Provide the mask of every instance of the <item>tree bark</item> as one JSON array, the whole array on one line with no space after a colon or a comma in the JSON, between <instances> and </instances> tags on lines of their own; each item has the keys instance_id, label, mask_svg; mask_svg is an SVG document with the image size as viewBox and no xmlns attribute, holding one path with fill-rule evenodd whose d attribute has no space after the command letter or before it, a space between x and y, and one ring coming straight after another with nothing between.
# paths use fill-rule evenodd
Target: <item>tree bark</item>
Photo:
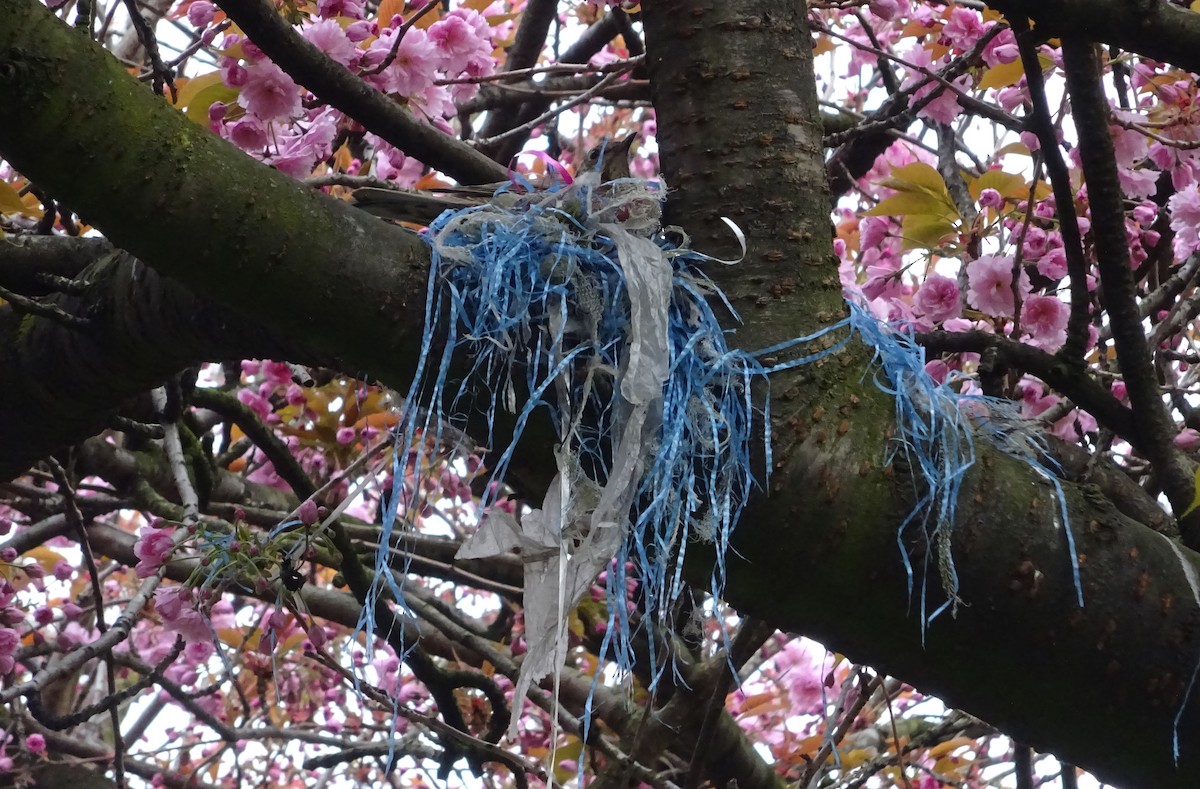
<instances>
[{"instance_id":1,"label":"tree bark","mask_svg":"<svg viewBox=\"0 0 1200 789\"><path fill-rule=\"evenodd\" d=\"M82 249L90 250L94 260L71 273L82 292L54 297L54 302L64 313L84 317L86 325L67 325L49 318L20 317L11 309L0 310L0 368L3 372L0 411L10 416L0 420L0 475L6 479L20 473L48 452L100 431L131 397L158 385L183 369L208 361L282 357L319 364L302 346L250 317L195 294L127 254L100 241L42 237L32 244L0 243L0 284L25 294L24 281L36 287L29 269L43 265L53 271L55 254L65 261Z\"/></svg>"},{"instance_id":2,"label":"tree bark","mask_svg":"<svg viewBox=\"0 0 1200 789\"><path fill-rule=\"evenodd\" d=\"M729 601L787 630L799 630L967 709L1040 750L1050 751L1119 785L1186 787L1200 783L1200 707L1194 700L1182 708L1180 765L1171 758L1173 723L1200 655L1200 600L1193 585L1197 557L1124 513L1153 510L1150 499L1116 508L1090 480L1064 481L1086 604L1076 606L1068 550L1050 485L1029 467L986 448L964 483L952 545L965 606L922 630L909 595L896 532L911 509L911 477L884 461L894 419L893 404L872 382L871 349L854 342L837 355L772 382L775 458L768 495L756 497L737 535L737 554L729 558ZM87 41L61 25L34 0L9 0L0 11L0 154L155 270L309 348L402 388L415 360L427 256L416 238L305 189L256 163L173 111ZM746 320L736 339L752 349L837 321L843 312L832 253L817 112L811 85L809 39L803 8L780 1L665 0L644 6L667 182L679 189L674 205L704 249L730 248L718 216L731 216L746 232L750 248L741 266L715 272ZM38 437L12 431L35 405L33 392L6 400L0 412L0 436L18 435L36 449ZM0 324L0 344L8 343L40 318ZM42 446L85 437L95 422L83 420ZM64 369L57 390L88 374L81 364ZM0 391L16 388L15 371L4 370ZM96 410L102 413L121 394L114 390ZM146 384L140 377L125 387L132 395ZM235 337L212 353L240 348Z\"/></svg>"}]
</instances>

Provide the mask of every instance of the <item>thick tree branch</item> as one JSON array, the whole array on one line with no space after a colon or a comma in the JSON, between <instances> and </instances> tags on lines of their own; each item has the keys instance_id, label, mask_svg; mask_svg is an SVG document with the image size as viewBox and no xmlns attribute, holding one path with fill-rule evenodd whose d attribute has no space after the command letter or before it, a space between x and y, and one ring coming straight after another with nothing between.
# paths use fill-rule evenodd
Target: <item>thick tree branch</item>
<instances>
[{"instance_id":1,"label":"thick tree branch","mask_svg":"<svg viewBox=\"0 0 1200 789\"><path fill-rule=\"evenodd\" d=\"M1114 151L1108 123L1109 109L1100 80L1100 69L1094 42L1065 35L1062 46L1065 74L1079 140L1081 163L1087 186L1096 256L1102 287L1101 298L1110 324L1118 360L1129 395L1135 425L1142 438L1138 449L1151 461L1162 480L1164 490L1176 514L1186 511L1195 493L1192 468L1173 440L1177 431L1165 407L1137 304L1125 224L1125 216ZM1194 548L1200 545L1200 516L1182 524L1185 543Z\"/></svg>"},{"instance_id":2,"label":"thick tree branch","mask_svg":"<svg viewBox=\"0 0 1200 789\"><path fill-rule=\"evenodd\" d=\"M350 366L382 373L381 364L354 356L369 346L382 357L401 353L420 326L423 317L407 305L412 298L423 304L429 250L415 234L393 227L332 198L304 190L291 178L265 167L186 118L128 76L123 67L99 47L84 41L35 1L15 0L0 10L0 152L18 171L51 192L71 194L70 204L113 242L199 293L217 296L225 305L274 324L279 331L308 335L314 352L344 358ZM67 86L92 100L85 118L56 86ZM411 357L395 358L395 369L410 370ZM87 153L67 159L63 149Z\"/></svg>"},{"instance_id":3,"label":"thick tree branch","mask_svg":"<svg viewBox=\"0 0 1200 789\"><path fill-rule=\"evenodd\" d=\"M1082 367L1090 317L1091 297L1087 287L1088 264L1086 260L1074 205L1074 192L1051 116L1041 64L1032 32L1024 18L1016 18L1011 23L1016 36L1032 103L1029 124L1039 140L1039 149L1051 182L1070 280L1070 309L1066 339L1060 353L1061 357L1074 367ZM1026 216L1031 218L1034 208L1030 200L1026 206Z\"/></svg>"},{"instance_id":4,"label":"thick tree branch","mask_svg":"<svg viewBox=\"0 0 1200 789\"><path fill-rule=\"evenodd\" d=\"M1200 752L1183 753L1178 769L1171 758L1172 724L1200 651L1200 607L1186 579L1197 557L1123 515L1092 486L1064 484L1077 556L1071 557L1052 487L1022 463L976 442L979 459L964 484L950 542L965 607L924 627L913 611L922 585L936 607L942 585L935 570L919 573L931 546L906 538L902 546L918 569L907 575L896 533L913 507L908 471L885 466L895 405L874 388L854 345L836 361L772 381L774 460L769 499L757 498L740 522L726 596L744 612L816 637L839 651L939 695L1042 750L1052 751L1116 783L1186 788L1200 780ZM803 15L773 2L756 3L754 14L697 0L672 0L643 7L666 181L680 188L676 208L702 249L720 237L715 217L728 214L746 231L750 250L738 270L716 272L736 308L748 317L737 338L748 348L830 324L841 312L835 260L828 254L827 207L803 167L820 168L820 144L808 145L801 128L776 129L774 112L796 124L817 114L804 108L806 76L791 82L804 55L772 61L772 53L796 54L796 40L807 41ZM1200 726L1200 707L1184 707L1181 732ZM1076 606L1071 566L1080 564L1085 606ZM773 41L779 27L796 26L788 45ZM694 581L702 582L711 565L698 559ZM1149 694L1145 678L1158 678Z\"/></svg>"},{"instance_id":5,"label":"thick tree branch","mask_svg":"<svg viewBox=\"0 0 1200 789\"><path fill-rule=\"evenodd\" d=\"M853 346L845 352L772 384L776 455L769 500L761 496L742 520L737 555L730 557L728 597L744 609L785 628L808 631L838 649L978 713L1040 749L1054 751L1118 783L1188 788L1200 781L1200 754L1191 748L1200 720L1196 703L1182 708L1183 753L1177 769L1170 755L1172 725L1200 649L1197 602L1186 578L1195 556L1119 513L1093 486L1065 484L1086 605L1075 607L1066 538L1049 483L1026 465L985 449L965 482L952 541L965 607L923 629L912 615L896 531L912 508L904 470L883 467L895 405L863 379L872 350ZM130 90L127 75L30 0L8 0L0 14L0 151L22 171L84 212L113 238L164 271L282 331L401 381L411 364L419 310L411 309L427 266L411 236L355 216L335 201L310 196L185 121L143 89ZM667 174L702 247L725 238L713 220L725 212L743 225L751 246L743 268L719 273L748 322L737 338L751 348L834 321L843 309L829 238L821 143L804 10L781 0L764 0L753 9L691 0L667 0L644 7ZM358 606L348 595L304 590L314 615L357 618ZM64 110L57 85L69 85L95 99L88 119ZM132 536L91 527L91 544L131 557ZM61 150L80 152L65 173ZM937 577L913 579L938 593ZM918 560L927 545L904 543Z\"/></svg>"},{"instance_id":6,"label":"thick tree branch","mask_svg":"<svg viewBox=\"0 0 1200 789\"><path fill-rule=\"evenodd\" d=\"M1122 515L1094 486L1064 484L1083 586L1084 608L1076 606L1064 528L1051 486L1030 477L1027 467L976 442L980 458L964 483L951 541L963 605L956 618L943 615L922 632L897 544L897 530L910 504L880 495L878 485L857 483L878 473L885 444L853 429L841 440L819 423L813 425L791 471L775 476L770 503L761 501L743 519L735 558L731 558L727 598L740 609L785 628L804 632L854 659L879 668L976 715L1011 735L1076 764L1117 785L1191 788L1200 780L1200 753L1188 746L1200 724L1200 706L1193 700L1183 707L1185 687L1200 655L1200 605L1186 578L1200 568L1196 555ZM1171 754L1174 718L1182 710L1180 729L1184 751L1177 768ZM793 514L782 529L753 528L780 511ZM939 581L918 576L913 581L936 597ZM918 566L927 548L904 541Z\"/></svg>"},{"instance_id":7,"label":"thick tree branch","mask_svg":"<svg viewBox=\"0 0 1200 789\"><path fill-rule=\"evenodd\" d=\"M1102 42L1195 72L1200 73L1200 49L1195 43L1200 40L1200 16L1187 8L1162 0L1146 0L1135 2L1124 0L992 0L987 4L1011 18L1023 16L1033 20L1042 35L1048 37L1071 34L1093 41Z\"/></svg>"},{"instance_id":8,"label":"thick tree branch","mask_svg":"<svg viewBox=\"0 0 1200 789\"><path fill-rule=\"evenodd\" d=\"M1102 425L1111 430L1140 451L1146 441L1144 435L1138 431L1133 412L1118 401L1107 388L1103 387L1070 361L1004 336L981 331L953 332L936 331L914 335L916 341L932 353L955 353L970 352L981 353L990 348L997 350L1011 367L1036 376L1098 419Z\"/></svg>"},{"instance_id":9,"label":"thick tree branch","mask_svg":"<svg viewBox=\"0 0 1200 789\"><path fill-rule=\"evenodd\" d=\"M0 307L0 365L5 383L0 388L0 477L10 478L49 452L101 430L126 401L186 367L211 359L304 354L289 350L295 346L253 320L189 292L124 253L89 241L61 239L61 243L28 247L0 245L0 275L32 279L32 272L21 273L25 261L37 258L20 253L51 247L108 251L96 263L80 271L74 282L83 285L83 292L56 297L55 306L74 315L88 316L88 330L80 331L49 318L21 317L9 307Z\"/></svg>"}]
</instances>

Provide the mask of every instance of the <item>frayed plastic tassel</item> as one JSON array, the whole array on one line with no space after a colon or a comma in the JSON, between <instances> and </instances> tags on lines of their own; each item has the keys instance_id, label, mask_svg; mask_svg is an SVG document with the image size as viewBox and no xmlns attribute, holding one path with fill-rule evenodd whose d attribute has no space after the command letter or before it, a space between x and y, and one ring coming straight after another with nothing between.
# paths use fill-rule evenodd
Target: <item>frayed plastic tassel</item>
<instances>
[{"instance_id":1,"label":"frayed plastic tassel","mask_svg":"<svg viewBox=\"0 0 1200 789\"><path fill-rule=\"evenodd\" d=\"M543 556L536 572L526 565L527 654L517 692L555 666L565 638L562 621L531 621L530 611L571 611L599 571L607 571L608 624L601 650L625 672L632 667L636 629L668 628L671 610L682 589L682 563L687 540L701 538L714 543L713 595L722 594L726 575L725 554L755 480L750 463L755 410L751 388L771 374L817 361L843 349L855 333L876 352L876 384L895 398L897 433L888 460L903 456L926 487L896 534L911 596L919 603L922 628L957 601L958 583L949 546L959 487L974 458L974 434L979 431L1002 451L1034 466L1054 484L1069 545L1073 545L1061 485L1038 460L1036 437L998 440L988 430L1013 431L1020 422L987 398L966 398L931 381L909 332L882 323L852 303L849 317L812 334L751 353L730 348L709 302L729 303L700 268L704 257L671 246L658 228L662 188L629 178L601 187L593 173L552 191L524 195L505 208L486 205L444 215L431 226L432 261L421 355L397 438L395 475L381 545L392 535L408 457L417 474L442 441L442 424L456 425L472 409L487 415L490 445L498 407L514 412L513 443L499 449L491 482L502 483L519 436L537 412L545 412L558 434L556 493L518 519L492 506L501 489L494 483L483 498L480 528L463 546L460 556L486 556L525 546L524 556ZM926 614L926 588L933 566L913 567L905 547L905 531L916 526L936 552L947 603ZM829 347L767 368L760 359L790 353L832 334ZM376 588L400 595L383 558L377 564ZM470 382L450 382L450 362L470 358ZM983 431L964 410L964 399L986 404ZM657 681L665 668L650 637L651 675ZM421 512L419 479L406 509L411 516ZM757 418L770 429L769 397ZM770 434L762 447L770 470ZM480 404L472 398L480 390L491 394ZM631 603L641 609L640 621L628 608ZM1076 560L1072 557L1076 588L1080 590ZM518 403L517 381L526 397ZM363 620L374 616L370 601Z\"/></svg>"},{"instance_id":2,"label":"frayed plastic tassel","mask_svg":"<svg viewBox=\"0 0 1200 789\"><path fill-rule=\"evenodd\" d=\"M966 472L975 463L975 437L980 436L999 451L1030 466L1053 487L1070 557L1073 583L1078 604L1084 606L1078 562L1063 489L1057 477L1040 459L1046 452L1045 444L1020 416L1019 407L1008 401L984 396L959 394L953 387L958 378L938 384L926 373L924 351L912 338L911 328L883 323L858 304L851 304L851 319L855 330L875 352L876 385L896 399L896 435L887 457L889 461L902 456L914 471L914 485L919 480L927 486L925 492L914 490L919 501L897 530L897 540L907 576L910 601L915 591L923 628L948 609L953 612L958 601L958 580L950 545L959 491ZM905 542L905 531L915 523L922 530L926 551L920 580L916 578ZM927 614L926 599L931 556L935 554L946 602Z\"/></svg>"}]
</instances>

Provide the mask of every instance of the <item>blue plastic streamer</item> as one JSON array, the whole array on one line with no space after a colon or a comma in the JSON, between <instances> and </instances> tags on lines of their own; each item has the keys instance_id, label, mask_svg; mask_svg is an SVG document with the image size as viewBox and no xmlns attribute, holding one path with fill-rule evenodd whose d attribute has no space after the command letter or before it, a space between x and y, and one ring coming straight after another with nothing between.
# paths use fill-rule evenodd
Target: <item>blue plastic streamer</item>
<instances>
[{"instance_id":1,"label":"blue plastic streamer","mask_svg":"<svg viewBox=\"0 0 1200 789\"><path fill-rule=\"evenodd\" d=\"M938 385L926 372L924 354L908 328L882 323L854 302L847 318L806 336L753 352L731 348L710 303L729 303L700 267L704 257L676 247L658 225L661 190L631 179L602 186L585 178L547 194L509 198L507 209L492 204L444 214L429 229L432 263L425 305L426 322L417 370L397 429L392 494L385 511L373 590L359 624L373 623L375 602L385 589L401 606L403 597L388 567L386 553L402 503L409 518L421 511L420 483L403 502L404 457L419 472L461 428L472 412L486 416L489 448L499 450L491 481L502 484L520 435L535 417L547 417L578 478L600 490L613 470L630 404L622 398L622 376L637 359L638 339L631 334L634 307L643 296L622 267L619 232L652 240L670 266L666 343L668 374L647 418L654 438L640 449L641 473L623 538L607 568L608 626L601 651L625 671L633 666L635 628L669 627L671 610L683 588L682 567L688 540L702 539L713 544L717 558L710 591L720 597L726 580L725 555L751 490L760 483L750 468L754 425L770 426L769 396L757 408L751 390L771 375L836 354L855 336L875 351L874 384L895 399L896 431L886 461L903 458L912 469L915 505L895 534L906 573L910 600L918 604L922 629L958 602L958 579L949 545L960 486L974 460L977 436L1034 468L1053 485L1072 558L1073 576L1080 606L1082 593L1062 486L1041 459L1044 448L1010 403L957 393L954 380ZM493 447L498 408L514 413L514 435L508 447ZM929 549L916 568L905 544L916 529ZM928 613L927 588L936 573L946 600ZM666 667L649 638L653 688ZM502 487L493 483L483 497L481 512L493 504ZM642 616L634 617L627 604L632 587ZM795 357L769 367L761 360L782 354ZM804 354L801 349L830 336L820 351ZM770 470L770 433L761 446Z\"/></svg>"},{"instance_id":2,"label":"blue plastic streamer","mask_svg":"<svg viewBox=\"0 0 1200 789\"><path fill-rule=\"evenodd\" d=\"M939 384L925 371L925 350L914 340L911 325L882 323L861 306L851 302L852 325L866 345L875 349L876 386L894 397L896 434L889 446L887 463L901 457L916 472L912 476L917 504L898 529L896 538L907 576L910 600L916 595L923 629L945 610L954 611L958 603L959 581L950 547L959 491L965 475L975 461L975 438L983 438L997 450L1030 466L1053 487L1070 556L1073 582L1079 607L1084 604L1074 539L1062 487L1057 475L1041 459L1048 456L1044 441L1020 415L1019 406L1008 400L959 392L963 377L952 375ZM930 614L926 606L931 557L936 557L945 601ZM920 529L925 547L919 579L906 546L906 533L911 526Z\"/></svg>"}]
</instances>

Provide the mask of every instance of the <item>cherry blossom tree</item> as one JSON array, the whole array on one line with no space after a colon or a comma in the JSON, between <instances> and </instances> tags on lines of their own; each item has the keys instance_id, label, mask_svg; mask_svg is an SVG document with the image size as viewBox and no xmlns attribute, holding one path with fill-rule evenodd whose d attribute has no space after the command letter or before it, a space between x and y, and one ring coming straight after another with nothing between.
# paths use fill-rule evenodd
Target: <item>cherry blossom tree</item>
<instances>
[{"instance_id":1,"label":"cherry blossom tree","mask_svg":"<svg viewBox=\"0 0 1200 789\"><path fill-rule=\"evenodd\" d=\"M0 9L0 465L0 662L4 785L304 786L574 783L592 786L1026 786L1088 774L1122 786L1194 786L1200 773L1198 509L1195 315L1200 245L1196 101L1200 16L1172 2L797 3L669 0L642 5L370 0L8 1ZM503 312L495 291L463 291L467 259L446 257L472 224L390 224L356 207L354 191L493 183L478 245L508 232L501 217L554 213L558 246L614 270L618 246L668 261L672 314L717 318L730 333L691 334L677 351L725 341L746 376L715 375L676 412L625 391L631 362L575 366L619 408L582 407L566 432L527 403L562 409L565 389L535 386L533 353L496 376L487 341L435 316ZM523 271L570 294L545 336L600 334L580 317L622 308L619 347L659 313L638 313L641 271L623 270L624 295L596 296L598 273L554 277L553 255ZM675 477L652 477L680 422L702 413L714 430ZM627 133L639 134L628 179L597 185L590 155ZM560 591L610 524L622 537L546 621L545 585ZM593 517L591 531L534 533L565 505L568 468ZM632 527L669 499L693 533L659 542ZM710 460L730 446L755 484L707 484L725 472ZM625 438L639 434L642 488L623 439L588 455L580 435ZM578 229L615 200L602 243ZM577 371L559 358L555 382Z\"/></svg>"}]
</instances>

